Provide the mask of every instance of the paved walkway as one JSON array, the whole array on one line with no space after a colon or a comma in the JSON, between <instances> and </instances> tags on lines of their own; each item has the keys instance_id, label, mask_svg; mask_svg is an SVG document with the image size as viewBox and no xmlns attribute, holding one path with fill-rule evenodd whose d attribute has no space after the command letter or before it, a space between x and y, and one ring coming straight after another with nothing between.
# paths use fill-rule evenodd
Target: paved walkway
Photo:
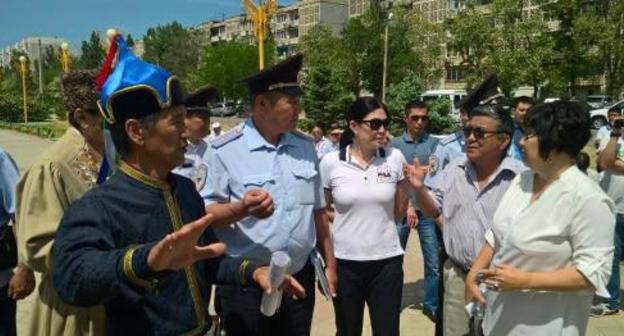
<instances>
[{"instance_id":1,"label":"paved walkway","mask_svg":"<svg viewBox=\"0 0 624 336\"><path fill-rule=\"evenodd\" d=\"M2 148L10 154L16 162L21 173L23 173L26 169L30 167L38 155L50 145L52 141L31 135L20 133L13 131L4 129L0 129L0 147Z\"/></svg>"},{"instance_id":2,"label":"paved walkway","mask_svg":"<svg viewBox=\"0 0 624 336\"><path fill-rule=\"evenodd\" d=\"M423 266L417 234L412 232L408 245L404 264L405 278L401 318L401 335L434 335L434 326L421 312L418 308L423 296ZM37 155L53 142L51 141L15 132L0 129L0 146L6 150L13 156L22 172L30 166ZM325 336L334 335L335 331L333 311L332 305L317 293L317 301L312 329L312 335ZM591 317L587 335L592 336L624 336L624 312L619 312L621 314L597 319ZM366 316L363 335L371 335L370 324ZM23 330L23 324L17 330ZM624 271L620 272L624 278ZM25 305L20 305L21 309Z\"/></svg>"}]
</instances>

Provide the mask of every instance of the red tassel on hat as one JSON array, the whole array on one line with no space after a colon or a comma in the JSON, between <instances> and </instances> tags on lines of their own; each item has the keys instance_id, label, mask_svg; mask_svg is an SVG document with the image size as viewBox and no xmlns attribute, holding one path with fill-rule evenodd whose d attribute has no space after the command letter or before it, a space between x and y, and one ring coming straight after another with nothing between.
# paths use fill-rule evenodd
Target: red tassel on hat
<instances>
[{"instance_id":1,"label":"red tassel on hat","mask_svg":"<svg viewBox=\"0 0 624 336\"><path fill-rule=\"evenodd\" d=\"M118 47L116 40L121 34L117 33L111 37L110 42L110 47L107 54L102 67L96 78L97 91L101 92L103 86L106 80L111 72L113 67L113 63L117 53Z\"/></svg>"}]
</instances>

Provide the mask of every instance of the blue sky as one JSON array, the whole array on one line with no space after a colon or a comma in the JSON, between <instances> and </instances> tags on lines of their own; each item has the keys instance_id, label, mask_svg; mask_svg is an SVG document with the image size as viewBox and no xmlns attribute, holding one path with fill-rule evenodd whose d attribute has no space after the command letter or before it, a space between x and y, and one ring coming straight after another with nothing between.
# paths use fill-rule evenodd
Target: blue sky
<instances>
[{"instance_id":1,"label":"blue sky","mask_svg":"<svg viewBox=\"0 0 624 336\"><path fill-rule=\"evenodd\" d=\"M192 26L208 20L221 18L242 13L242 4L240 0L127 0L123 1L117 0L98 1L88 0L0 0L0 48L7 46L29 36L47 36L64 38L70 43L72 50L79 50L80 41L88 39L92 30L103 31L111 27L116 27L125 34L130 33L138 40L148 28L176 20L186 26ZM293 4L297 0L277 0L280 5Z\"/></svg>"}]
</instances>

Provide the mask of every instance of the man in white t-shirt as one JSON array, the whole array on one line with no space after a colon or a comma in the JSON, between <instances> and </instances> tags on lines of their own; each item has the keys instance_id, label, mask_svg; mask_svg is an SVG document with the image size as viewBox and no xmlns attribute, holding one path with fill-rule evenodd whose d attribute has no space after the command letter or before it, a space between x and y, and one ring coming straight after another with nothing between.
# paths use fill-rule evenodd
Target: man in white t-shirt
<instances>
[{"instance_id":1,"label":"man in white t-shirt","mask_svg":"<svg viewBox=\"0 0 624 336\"><path fill-rule=\"evenodd\" d=\"M612 274L609 282L607 288L611 297L602 299L602 303L592 307L590 313L594 316L601 316L615 314L619 312L620 306L620 288L619 263L622 256L622 242L624 239L624 145L624 140L622 136L622 125L624 121L618 108L617 110L611 109L609 113L614 112L618 114L614 119L612 123L612 129L609 136L601 139L600 143L598 159L598 166L604 173L600 184L603 189L612 199L615 204L616 209L615 246Z\"/></svg>"}]
</instances>

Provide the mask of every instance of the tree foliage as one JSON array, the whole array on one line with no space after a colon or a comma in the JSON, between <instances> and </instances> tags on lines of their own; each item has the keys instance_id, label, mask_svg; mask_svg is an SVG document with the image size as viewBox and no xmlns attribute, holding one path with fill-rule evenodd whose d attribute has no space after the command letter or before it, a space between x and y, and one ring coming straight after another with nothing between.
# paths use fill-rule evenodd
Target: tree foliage
<instances>
[{"instance_id":1,"label":"tree foliage","mask_svg":"<svg viewBox=\"0 0 624 336\"><path fill-rule=\"evenodd\" d=\"M246 84L238 82L238 80L257 72L259 67L258 52L258 47L242 41L233 40L207 46L203 52L202 59L199 68L193 75L189 76L190 86L197 87L208 84L218 87L219 99L224 99L232 101L249 99ZM265 44L265 62L267 67L272 64L275 52L274 42L268 41Z\"/></svg>"},{"instance_id":2,"label":"tree foliage","mask_svg":"<svg viewBox=\"0 0 624 336\"><path fill-rule=\"evenodd\" d=\"M588 75L595 76L604 73L606 77L606 93L616 97L624 88L624 1L610 0L597 0L592 2L592 6L585 6L581 16L574 19L573 32L577 39L579 44L587 48L587 55L585 59L589 66Z\"/></svg>"},{"instance_id":3,"label":"tree foliage","mask_svg":"<svg viewBox=\"0 0 624 336\"><path fill-rule=\"evenodd\" d=\"M309 68L306 73L306 82L304 87L305 91L303 99L303 107L306 112L306 116L322 126L325 129L329 129L330 124L343 120L347 108L353 100L352 94L343 86L335 78L337 74L333 72L331 66L326 63L317 63L314 68Z\"/></svg>"},{"instance_id":4,"label":"tree foliage","mask_svg":"<svg viewBox=\"0 0 624 336\"><path fill-rule=\"evenodd\" d=\"M82 69L98 69L101 67L103 60L105 56L105 51L103 48L103 44L99 34L96 31L92 32L88 41L82 41L81 46L81 55L80 59L78 63L78 67Z\"/></svg>"},{"instance_id":5,"label":"tree foliage","mask_svg":"<svg viewBox=\"0 0 624 336\"><path fill-rule=\"evenodd\" d=\"M157 64L181 78L184 84L189 84L189 76L197 69L200 59L201 48L200 48L197 35L184 27L179 23L175 21L165 25L159 25L154 28L149 28L143 38L145 52L143 58L147 61Z\"/></svg>"},{"instance_id":6,"label":"tree foliage","mask_svg":"<svg viewBox=\"0 0 624 336\"><path fill-rule=\"evenodd\" d=\"M305 82L306 93L303 99L303 106L309 118L326 127L333 122L341 120L344 113L354 98L363 94L372 94L380 98L382 91L383 63L385 30L388 26L388 51L387 84L389 98L392 85L398 95L409 94L409 100L419 96L424 90L425 85L422 81L433 83L441 73L442 62L440 62L441 42L444 36L442 28L426 22L419 13L400 7L392 9L393 18L388 22L388 12L377 5L373 4L370 9L361 16L349 20L340 36L333 35L331 28L321 25L314 27L300 39L299 48L305 56L304 60L306 69ZM422 89L410 87L417 80ZM387 101L392 104L401 98L394 98ZM401 110L406 102L397 103Z\"/></svg>"},{"instance_id":7,"label":"tree foliage","mask_svg":"<svg viewBox=\"0 0 624 336\"><path fill-rule=\"evenodd\" d=\"M403 124L402 118L405 110L405 106L410 102L419 98L424 91L426 90L425 85L419 76L414 72L409 72L403 79L401 82L395 83L390 85L387 90L387 105L390 113L391 123L393 126L393 133L398 134L404 129L400 127L395 126Z\"/></svg>"}]
</instances>

